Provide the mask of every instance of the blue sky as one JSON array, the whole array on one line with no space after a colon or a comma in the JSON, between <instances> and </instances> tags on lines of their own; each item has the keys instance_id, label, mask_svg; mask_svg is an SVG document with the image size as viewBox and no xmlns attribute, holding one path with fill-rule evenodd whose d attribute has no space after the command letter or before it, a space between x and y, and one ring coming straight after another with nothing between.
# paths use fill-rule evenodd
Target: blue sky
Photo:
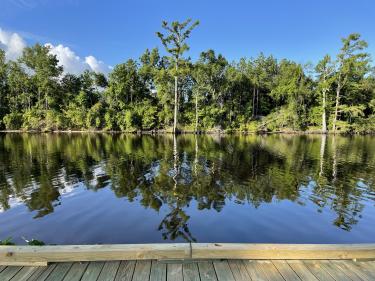
<instances>
[{"instance_id":1,"label":"blue sky","mask_svg":"<svg viewBox=\"0 0 375 281\"><path fill-rule=\"evenodd\" d=\"M196 0L184 1L108 0L104 1L84 0L1 0L0 9L0 28L10 34L18 33L28 45L38 41L42 43L61 44L71 50L82 59L90 55L110 66L120 63L129 58L138 58L146 48L162 47L154 32L161 30L161 20L182 20L189 17L200 20L201 24L192 34L190 41L191 47L189 54L194 60L204 50L211 48L223 54L230 60L254 56L261 52L274 55L278 58L287 58L302 62L315 62L327 53L335 54L340 46L340 38L352 32L359 32L369 44L369 51L374 57L375 51L375 0L319 0L309 1L305 0L225 1Z\"/></svg>"}]
</instances>

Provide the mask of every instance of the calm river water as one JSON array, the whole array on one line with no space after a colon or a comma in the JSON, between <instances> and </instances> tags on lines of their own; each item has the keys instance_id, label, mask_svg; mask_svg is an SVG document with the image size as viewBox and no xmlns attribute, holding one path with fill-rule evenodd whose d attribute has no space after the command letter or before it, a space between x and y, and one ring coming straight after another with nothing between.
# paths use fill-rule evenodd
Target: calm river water
<instances>
[{"instance_id":1,"label":"calm river water","mask_svg":"<svg viewBox=\"0 0 375 281\"><path fill-rule=\"evenodd\" d=\"M0 137L0 240L11 236L16 243L23 243L22 237L38 239L50 244L142 243L195 241L200 242L256 242L279 243L348 243L375 242L375 137L367 136L352 137L271 135L267 136L205 136L181 135L174 139L172 135L161 136L112 135L108 134L32 134L2 133Z\"/></svg>"}]
</instances>

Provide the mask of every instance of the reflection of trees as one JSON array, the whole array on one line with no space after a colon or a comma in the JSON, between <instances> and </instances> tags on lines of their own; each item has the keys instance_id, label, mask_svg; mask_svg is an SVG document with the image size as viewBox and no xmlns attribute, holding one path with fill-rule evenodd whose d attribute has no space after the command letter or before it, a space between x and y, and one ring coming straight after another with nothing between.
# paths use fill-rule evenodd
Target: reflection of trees
<instances>
[{"instance_id":1,"label":"reflection of trees","mask_svg":"<svg viewBox=\"0 0 375 281\"><path fill-rule=\"evenodd\" d=\"M375 140L370 137L347 138L336 136L242 136L220 137L185 135L176 137L170 136L150 136L95 134L6 134L0 136L0 203L3 209L9 209L9 197L16 197L22 200L30 210L37 211L37 218L51 213L59 202L62 190L69 186L82 182L90 191L109 186L118 197L125 197L131 201L138 197L143 206L158 211L163 205L170 210L159 225L164 238L173 240L180 237L189 241L195 241L188 227L189 218L188 208L194 200L199 210L212 209L220 212L224 207L227 199L242 204L248 203L258 206L265 202L287 199L302 204L312 202L321 213L330 208L336 213L335 225L348 231L359 220L363 208L362 199L365 197L374 199L374 174L371 168L375 166ZM363 179L362 188L358 187L358 179Z\"/></svg>"}]
</instances>

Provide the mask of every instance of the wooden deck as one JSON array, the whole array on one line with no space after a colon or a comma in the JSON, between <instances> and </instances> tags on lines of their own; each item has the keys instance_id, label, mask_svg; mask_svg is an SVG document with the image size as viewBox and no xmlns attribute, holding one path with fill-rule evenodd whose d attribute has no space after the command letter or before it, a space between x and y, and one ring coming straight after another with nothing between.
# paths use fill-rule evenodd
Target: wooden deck
<instances>
[{"instance_id":1,"label":"wooden deck","mask_svg":"<svg viewBox=\"0 0 375 281\"><path fill-rule=\"evenodd\" d=\"M298 281L302 280L315 281L350 281L359 280L366 281L375 280L375 261L322 260L221 260L199 261L171 261L139 260L138 261L74 262L53 263L45 267L0 266L0 281L7 281L80 281L151 281L234 281L257 280L269 281L273 280L284 281Z\"/></svg>"}]
</instances>

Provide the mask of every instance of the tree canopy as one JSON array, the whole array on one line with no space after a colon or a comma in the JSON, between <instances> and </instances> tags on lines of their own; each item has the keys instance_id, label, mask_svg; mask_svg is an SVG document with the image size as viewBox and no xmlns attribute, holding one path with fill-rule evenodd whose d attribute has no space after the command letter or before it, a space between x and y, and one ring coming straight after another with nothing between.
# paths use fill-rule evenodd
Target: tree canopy
<instances>
[{"instance_id":1,"label":"tree canopy","mask_svg":"<svg viewBox=\"0 0 375 281\"><path fill-rule=\"evenodd\" d=\"M167 54L156 48L144 52L139 59L130 59L115 66L109 75L87 71L79 75L66 73L55 55L51 54L49 47L38 44L25 48L22 56L17 61L6 61L4 51L0 50L0 129L15 130L100 130L128 132L158 130L175 132L180 131L200 132L211 131L242 132L300 131L306 130L324 132L367 133L375 131L375 75L370 56L366 51L367 43L356 32L342 39L342 46L335 56L326 56L314 67L286 59L280 59L262 54L254 58L243 58L237 61L230 62L222 55L210 49L202 52L195 62L185 55L189 47L186 42L198 23L190 20L182 22L161 23L165 33L157 33Z\"/></svg>"}]
</instances>

